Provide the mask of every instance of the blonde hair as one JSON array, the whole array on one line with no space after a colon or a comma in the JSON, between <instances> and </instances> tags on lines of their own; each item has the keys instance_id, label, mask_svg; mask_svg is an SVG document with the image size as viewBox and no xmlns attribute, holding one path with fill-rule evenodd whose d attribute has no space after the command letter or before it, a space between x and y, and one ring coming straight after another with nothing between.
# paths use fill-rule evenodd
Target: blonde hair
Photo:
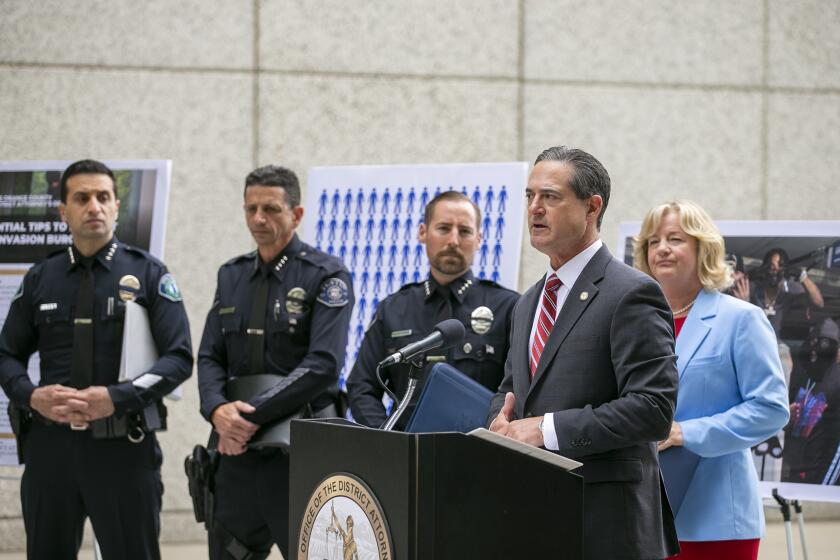
<instances>
[{"instance_id":1,"label":"blonde hair","mask_svg":"<svg viewBox=\"0 0 840 560\"><path fill-rule=\"evenodd\" d=\"M664 216L670 212L676 213L682 230L697 241L698 278L706 291L717 290L725 290L732 285L732 267L725 262L725 246L723 238L711 218L704 209L694 202L686 200L675 200L655 207L648 211L643 221L639 235L634 238L634 266L649 275L653 276L647 260L648 239L657 231Z\"/></svg>"}]
</instances>

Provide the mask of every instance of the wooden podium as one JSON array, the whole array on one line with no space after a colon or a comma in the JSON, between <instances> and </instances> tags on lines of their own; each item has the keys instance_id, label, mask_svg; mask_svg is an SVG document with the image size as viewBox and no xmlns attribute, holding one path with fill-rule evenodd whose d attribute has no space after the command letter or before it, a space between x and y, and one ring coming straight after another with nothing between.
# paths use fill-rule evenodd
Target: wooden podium
<instances>
[{"instance_id":1,"label":"wooden podium","mask_svg":"<svg viewBox=\"0 0 840 560\"><path fill-rule=\"evenodd\" d=\"M328 560L348 557L411 560L518 559L523 558L582 559L583 519L583 478L561 467L485 439L458 433L407 434L370 429L339 419L333 420L299 420L293 422L290 476L290 558Z\"/></svg>"}]
</instances>

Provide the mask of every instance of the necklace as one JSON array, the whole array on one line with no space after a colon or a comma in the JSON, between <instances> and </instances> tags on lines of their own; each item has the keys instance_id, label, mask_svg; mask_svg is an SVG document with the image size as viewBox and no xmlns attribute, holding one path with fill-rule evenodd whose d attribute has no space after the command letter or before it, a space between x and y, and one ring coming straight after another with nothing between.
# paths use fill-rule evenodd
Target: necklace
<instances>
[{"instance_id":1,"label":"necklace","mask_svg":"<svg viewBox=\"0 0 840 560\"><path fill-rule=\"evenodd\" d=\"M681 315L682 314L689 310L694 304L696 300L696 298L690 302L685 306L677 310L673 310L672 312L673 316Z\"/></svg>"}]
</instances>

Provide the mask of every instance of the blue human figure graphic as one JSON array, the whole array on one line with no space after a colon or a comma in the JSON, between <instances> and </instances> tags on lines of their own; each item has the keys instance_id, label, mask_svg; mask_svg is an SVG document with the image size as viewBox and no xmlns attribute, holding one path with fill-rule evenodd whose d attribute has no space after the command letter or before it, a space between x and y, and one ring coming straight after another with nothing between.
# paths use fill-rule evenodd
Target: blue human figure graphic
<instances>
[{"instance_id":1,"label":"blue human figure graphic","mask_svg":"<svg viewBox=\"0 0 840 560\"><path fill-rule=\"evenodd\" d=\"M374 272L373 291L375 293L379 293L382 279L382 275L381 271L378 267L375 273Z\"/></svg>"},{"instance_id":2,"label":"blue human figure graphic","mask_svg":"<svg viewBox=\"0 0 840 560\"><path fill-rule=\"evenodd\" d=\"M412 216L408 216L405 221L404 238L403 236L404 241L408 241L411 239L414 232L413 227L413 221L411 217Z\"/></svg>"},{"instance_id":3,"label":"blue human figure graphic","mask_svg":"<svg viewBox=\"0 0 840 560\"><path fill-rule=\"evenodd\" d=\"M415 282L415 283L420 281L420 274L419 269L415 269L412 275L412 281Z\"/></svg>"},{"instance_id":4,"label":"blue human figure graphic","mask_svg":"<svg viewBox=\"0 0 840 560\"><path fill-rule=\"evenodd\" d=\"M358 316L361 322L364 322L364 318L366 314L367 300L363 294L358 301Z\"/></svg>"},{"instance_id":5,"label":"blue human figure graphic","mask_svg":"<svg viewBox=\"0 0 840 560\"><path fill-rule=\"evenodd\" d=\"M429 197L428 188L424 186L421 196L421 211L424 209L428 202Z\"/></svg>"},{"instance_id":6,"label":"blue human figure graphic","mask_svg":"<svg viewBox=\"0 0 840 560\"><path fill-rule=\"evenodd\" d=\"M376 264L377 268L382 266L384 257L384 246L380 243L377 248L376 257Z\"/></svg>"},{"instance_id":7,"label":"blue human figure graphic","mask_svg":"<svg viewBox=\"0 0 840 560\"><path fill-rule=\"evenodd\" d=\"M484 268L481 268L479 272L479 278L483 280L484 279L486 279L486 273Z\"/></svg>"},{"instance_id":8,"label":"blue human figure graphic","mask_svg":"<svg viewBox=\"0 0 840 560\"><path fill-rule=\"evenodd\" d=\"M463 196L468 197L468 190L466 185L462 185L461 189L461 193Z\"/></svg>"},{"instance_id":9,"label":"blue human figure graphic","mask_svg":"<svg viewBox=\"0 0 840 560\"><path fill-rule=\"evenodd\" d=\"M352 191L349 187L346 191L344 198L343 211L344 215L347 216L349 215L352 209L352 201L353 197L352 195Z\"/></svg>"},{"instance_id":10,"label":"blue human figure graphic","mask_svg":"<svg viewBox=\"0 0 840 560\"><path fill-rule=\"evenodd\" d=\"M496 267L500 266L501 261L502 247L501 243L497 241L493 249L493 266Z\"/></svg>"},{"instance_id":11,"label":"blue human figure graphic","mask_svg":"<svg viewBox=\"0 0 840 560\"><path fill-rule=\"evenodd\" d=\"M408 281L408 274L406 269L404 268L400 273L400 284L401 286L407 283Z\"/></svg>"},{"instance_id":12,"label":"blue human figure graphic","mask_svg":"<svg viewBox=\"0 0 840 560\"><path fill-rule=\"evenodd\" d=\"M418 267L422 264L423 246L419 242L415 247L414 252L414 266Z\"/></svg>"},{"instance_id":13,"label":"blue human figure graphic","mask_svg":"<svg viewBox=\"0 0 840 560\"><path fill-rule=\"evenodd\" d=\"M395 276L393 268L389 268L388 272L386 276L386 289L388 293L393 292L394 288Z\"/></svg>"},{"instance_id":14,"label":"blue human figure graphic","mask_svg":"<svg viewBox=\"0 0 840 560\"><path fill-rule=\"evenodd\" d=\"M410 187L409 193L407 197L407 211L410 215L413 211L416 198L416 195L414 187Z\"/></svg>"},{"instance_id":15,"label":"blue human figure graphic","mask_svg":"<svg viewBox=\"0 0 840 560\"><path fill-rule=\"evenodd\" d=\"M342 221L341 230L341 241L345 243L348 239L348 235L350 224L349 218L345 216Z\"/></svg>"},{"instance_id":16,"label":"blue human figure graphic","mask_svg":"<svg viewBox=\"0 0 840 560\"><path fill-rule=\"evenodd\" d=\"M323 219L319 219L316 225L316 243L320 243L322 239L323 235L324 223Z\"/></svg>"},{"instance_id":17,"label":"blue human figure graphic","mask_svg":"<svg viewBox=\"0 0 840 560\"><path fill-rule=\"evenodd\" d=\"M504 213L506 205L507 195L506 187L503 185L499 194L499 207L498 209L500 213Z\"/></svg>"},{"instance_id":18,"label":"blue human figure graphic","mask_svg":"<svg viewBox=\"0 0 840 560\"><path fill-rule=\"evenodd\" d=\"M500 275L499 270L498 268L494 268L494 269L491 276L491 280L498 283L500 279Z\"/></svg>"},{"instance_id":19,"label":"blue human figure graphic","mask_svg":"<svg viewBox=\"0 0 840 560\"><path fill-rule=\"evenodd\" d=\"M496 220L495 240L499 240L503 238L504 226L504 217L501 213Z\"/></svg>"},{"instance_id":20,"label":"blue human figure graphic","mask_svg":"<svg viewBox=\"0 0 840 560\"><path fill-rule=\"evenodd\" d=\"M358 215L354 221L353 226L353 241L358 242L362 225L361 219Z\"/></svg>"},{"instance_id":21,"label":"blue human figure graphic","mask_svg":"<svg viewBox=\"0 0 840 560\"><path fill-rule=\"evenodd\" d=\"M482 267L486 266L489 249L486 240L480 245L480 266Z\"/></svg>"},{"instance_id":22,"label":"blue human figure graphic","mask_svg":"<svg viewBox=\"0 0 840 560\"><path fill-rule=\"evenodd\" d=\"M369 202L368 213L372 216L376 211L376 207L378 199L378 195L375 186L371 192L369 196Z\"/></svg>"},{"instance_id":23,"label":"blue human figure graphic","mask_svg":"<svg viewBox=\"0 0 840 560\"><path fill-rule=\"evenodd\" d=\"M363 210L364 198L364 192L362 188L357 191L356 200L356 214L361 214Z\"/></svg>"},{"instance_id":24,"label":"blue human figure graphic","mask_svg":"<svg viewBox=\"0 0 840 560\"><path fill-rule=\"evenodd\" d=\"M485 194L485 201L484 211L487 215L492 212L493 201L494 199L493 186L489 185L486 193Z\"/></svg>"},{"instance_id":25,"label":"blue human figure graphic","mask_svg":"<svg viewBox=\"0 0 840 560\"><path fill-rule=\"evenodd\" d=\"M326 212L326 208L328 199L327 191L323 189L319 199L319 216L324 216Z\"/></svg>"},{"instance_id":26,"label":"blue human figure graphic","mask_svg":"<svg viewBox=\"0 0 840 560\"><path fill-rule=\"evenodd\" d=\"M489 215L485 214L482 220L482 230L485 234L489 234L492 221Z\"/></svg>"},{"instance_id":27,"label":"blue human figure graphic","mask_svg":"<svg viewBox=\"0 0 840 560\"><path fill-rule=\"evenodd\" d=\"M332 199L332 204L331 213L333 216L337 215L340 202L340 194L338 189L336 189L333 194Z\"/></svg>"},{"instance_id":28,"label":"blue human figure graphic","mask_svg":"<svg viewBox=\"0 0 840 560\"><path fill-rule=\"evenodd\" d=\"M350 272L351 282L355 287L356 278L356 274L355 270L351 270Z\"/></svg>"},{"instance_id":29,"label":"blue human figure graphic","mask_svg":"<svg viewBox=\"0 0 840 560\"><path fill-rule=\"evenodd\" d=\"M360 292L363 294L367 293L368 284L369 280L369 273L367 269L364 269L361 274Z\"/></svg>"},{"instance_id":30,"label":"blue human figure graphic","mask_svg":"<svg viewBox=\"0 0 840 560\"><path fill-rule=\"evenodd\" d=\"M435 190L434 195L435 198L441 194L441 187L438 185Z\"/></svg>"},{"instance_id":31,"label":"blue human figure graphic","mask_svg":"<svg viewBox=\"0 0 840 560\"><path fill-rule=\"evenodd\" d=\"M381 214L387 214L389 210L389 206L391 197L391 195L388 188L386 187L382 197L382 203Z\"/></svg>"},{"instance_id":32,"label":"blue human figure graphic","mask_svg":"<svg viewBox=\"0 0 840 560\"><path fill-rule=\"evenodd\" d=\"M408 267L409 263L410 248L409 244L404 244L402 250L402 254L401 267L405 269ZM403 280L402 284L406 283Z\"/></svg>"},{"instance_id":33,"label":"blue human figure graphic","mask_svg":"<svg viewBox=\"0 0 840 560\"><path fill-rule=\"evenodd\" d=\"M337 227L337 223L335 218L334 217L329 221L328 240L331 242L335 241L335 236Z\"/></svg>"},{"instance_id":34,"label":"blue human figure graphic","mask_svg":"<svg viewBox=\"0 0 840 560\"><path fill-rule=\"evenodd\" d=\"M356 267L358 255L358 246L355 244L352 245L351 254L351 269L354 269Z\"/></svg>"},{"instance_id":35,"label":"blue human figure graphic","mask_svg":"<svg viewBox=\"0 0 840 560\"><path fill-rule=\"evenodd\" d=\"M330 255L334 255L335 253L335 249L333 245L331 244L329 244L327 248L327 253Z\"/></svg>"},{"instance_id":36,"label":"blue human figure graphic","mask_svg":"<svg viewBox=\"0 0 840 560\"><path fill-rule=\"evenodd\" d=\"M392 268L396 265L397 249L396 245L391 245L389 249L389 257L388 266Z\"/></svg>"},{"instance_id":37,"label":"blue human figure graphic","mask_svg":"<svg viewBox=\"0 0 840 560\"><path fill-rule=\"evenodd\" d=\"M379 304L379 300L378 297L374 296L371 303L371 312L374 314Z\"/></svg>"},{"instance_id":38,"label":"blue human figure graphic","mask_svg":"<svg viewBox=\"0 0 840 560\"><path fill-rule=\"evenodd\" d=\"M364 334L364 329L363 322L360 321L356 326L355 329L355 336L357 340L362 338ZM360 320L361 318L361 313L360 315Z\"/></svg>"},{"instance_id":39,"label":"blue human figure graphic","mask_svg":"<svg viewBox=\"0 0 840 560\"><path fill-rule=\"evenodd\" d=\"M367 221L366 228L366 240L369 241L371 240L373 235L373 231L375 224L373 217L369 217Z\"/></svg>"},{"instance_id":40,"label":"blue human figure graphic","mask_svg":"<svg viewBox=\"0 0 840 560\"><path fill-rule=\"evenodd\" d=\"M344 261L347 253L346 245L342 244L339 249L339 257L340 257L342 261Z\"/></svg>"},{"instance_id":41,"label":"blue human figure graphic","mask_svg":"<svg viewBox=\"0 0 840 560\"><path fill-rule=\"evenodd\" d=\"M481 194L479 185L476 185L472 195L472 199L475 204L480 207L481 199Z\"/></svg>"},{"instance_id":42,"label":"blue human figure graphic","mask_svg":"<svg viewBox=\"0 0 840 560\"><path fill-rule=\"evenodd\" d=\"M388 225L387 218L382 217L379 223L378 240L381 242L385 240Z\"/></svg>"},{"instance_id":43,"label":"blue human figure graphic","mask_svg":"<svg viewBox=\"0 0 840 560\"><path fill-rule=\"evenodd\" d=\"M403 192L401 187L398 187L397 191L395 195L394 206L394 211L397 215L401 212L403 199Z\"/></svg>"},{"instance_id":44,"label":"blue human figure graphic","mask_svg":"<svg viewBox=\"0 0 840 560\"><path fill-rule=\"evenodd\" d=\"M398 241L400 224L399 216L398 216L393 219L392 223L391 232L391 241L394 242Z\"/></svg>"},{"instance_id":45,"label":"blue human figure graphic","mask_svg":"<svg viewBox=\"0 0 840 560\"><path fill-rule=\"evenodd\" d=\"M365 268L369 267L370 264L371 248L370 244L366 244L364 249L363 258L363 265L361 265Z\"/></svg>"}]
</instances>

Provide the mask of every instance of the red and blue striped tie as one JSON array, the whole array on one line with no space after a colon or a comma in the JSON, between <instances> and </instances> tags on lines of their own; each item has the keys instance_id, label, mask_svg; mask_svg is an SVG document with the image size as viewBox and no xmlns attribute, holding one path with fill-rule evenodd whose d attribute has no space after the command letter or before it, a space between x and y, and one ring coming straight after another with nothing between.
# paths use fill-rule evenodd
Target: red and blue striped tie
<instances>
[{"instance_id":1,"label":"red and blue striped tie","mask_svg":"<svg viewBox=\"0 0 840 560\"><path fill-rule=\"evenodd\" d=\"M546 280L539 309L539 317L532 344L530 354L530 364L531 378L533 379L538 366L540 357L554 325L557 312L557 291L563 282L553 274Z\"/></svg>"}]
</instances>

